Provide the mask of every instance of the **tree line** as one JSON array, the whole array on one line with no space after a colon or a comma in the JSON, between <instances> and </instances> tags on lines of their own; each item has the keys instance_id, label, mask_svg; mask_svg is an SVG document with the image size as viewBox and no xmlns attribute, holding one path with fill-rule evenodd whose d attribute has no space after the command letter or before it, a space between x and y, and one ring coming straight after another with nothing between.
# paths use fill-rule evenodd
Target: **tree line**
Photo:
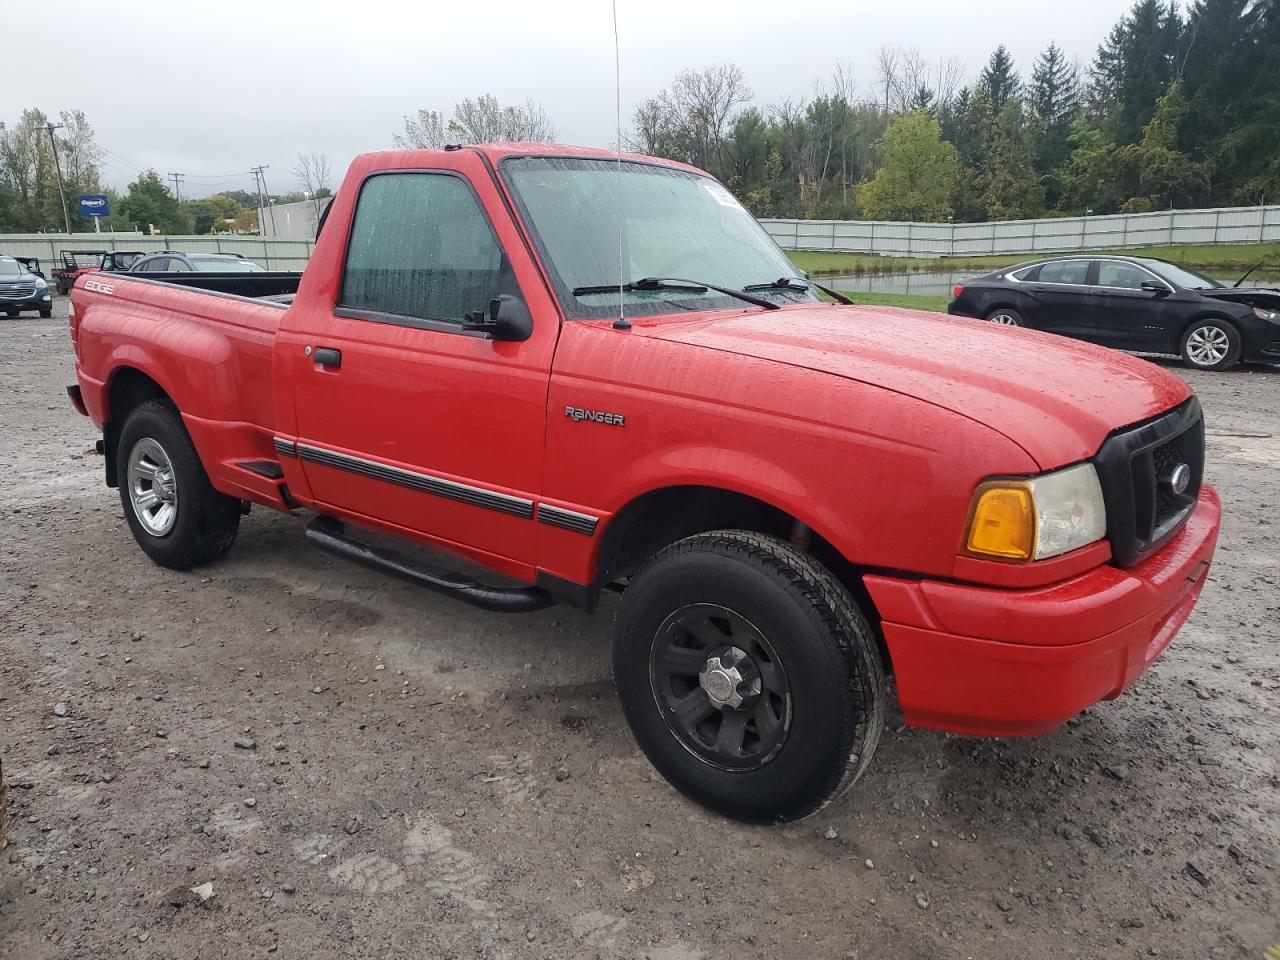
<instances>
[{"instance_id":1,"label":"tree line","mask_svg":"<svg viewBox=\"0 0 1280 960\"><path fill-rule=\"evenodd\" d=\"M1085 68L1051 42L1023 75L1002 43L969 83L956 59L933 64L911 50L886 46L877 57L874 83L859 92L847 67L815 85L814 95L759 107L740 67L729 64L684 72L634 111L632 148L691 163L720 177L757 216L976 221L1218 205L1249 205L1280 199L1280 155L1274 146L1280 115L1280 0L1195 0L1184 15L1175 1L1138 0L1107 35Z\"/></svg>"},{"instance_id":2,"label":"tree line","mask_svg":"<svg viewBox=\"0 0 1280 960\"><path fill-rule=\"evenodd\" d=\"M97 144L94 132L82 110L61 111L54 132L48 130L49 118L37 108L25 109L11 127L0 121L0 233L64 232L65 224L58 184L59 164L72 232L88 232L94 229L91 219L80 215L77 199L80 194L106 194L111 214L99 224L104 231L154 231L169 235L201 235L214 233L257 234L259 193L245 190L226 190L206 197L182 199L155 170L142 170L122 193L104 185L101 170L105 151ZM323 153L299 153L293 173L299 189L267 198L270 202L285 203L326 197L332 194L331 167Z\"/></svg>"},{"instance_id":3,"label":"tree line","mask_svg":"<svg viewBox=\"0 0 1280 960\"><path fill-rule=\"evenodd\" d=\"M1184 13L1175 0L1137 0L1108 33L1086 67L1050 41L1024 74L1001 43L973 79L955 57L932 63L914 50L884 46L876 57L873 80L861 90L847 66L815 84L812 95L757 105L742 67L729 63L680 72L669 86L636 106L626 148L704 168L726 183L757 216L976 221L1218 205L1251 205L1280 197L1280 159L1274 146L1280 115L1280 0L1195 0ZM427 109L404 119L404 132L393 137L399 147L429 147L494 140L554 140L555 129L538 103L505 108L490 95L458 103L451 116Z\"/></svg>"}]
</instances>

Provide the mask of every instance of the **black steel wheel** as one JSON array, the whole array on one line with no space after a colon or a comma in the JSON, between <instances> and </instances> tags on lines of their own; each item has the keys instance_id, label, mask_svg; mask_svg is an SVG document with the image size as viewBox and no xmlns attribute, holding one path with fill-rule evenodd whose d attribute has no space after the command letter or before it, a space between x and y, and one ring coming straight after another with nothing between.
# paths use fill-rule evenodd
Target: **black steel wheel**
<instances>
[{"instance_id":1,"label":"black steel wheel","mask_svg":"<svg viewBox=\"0 0 1280 960\"><path fill-rule=\"evenodd\" d=\"M720 604L701 603L684 606L673 612L660 627L650 654L650 678L656 703L676 739L696 757L724 770L753 770L775 757L786 739L791 717L791 694L781 657L762 632L743 616Z\"/></svg>"},{"instance_id":2,"label":"black steel wheel","mask_svg":"<svg viewBox=\"0 0 1280 960\"><path fill-rule=\"evenodd\" d=\"M619 604L614 644L614 679L629 726L647 757L666 779L691 798L727 816L751 822L795 821L816 812L851 786L869 765L884 721L884 670L871 626L846 588L821 563L782 540L762 534L727 530L695 535L666 547L647 562L630 582Z\"/></svg>"}]
</instances>

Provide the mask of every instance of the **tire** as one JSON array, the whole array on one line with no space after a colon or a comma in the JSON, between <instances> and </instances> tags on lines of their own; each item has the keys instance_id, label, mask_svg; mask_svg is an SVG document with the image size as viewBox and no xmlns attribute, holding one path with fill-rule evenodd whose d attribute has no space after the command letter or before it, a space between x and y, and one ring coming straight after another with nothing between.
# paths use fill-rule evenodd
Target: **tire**
<instances>
[{"instance_id":1,"label":"tire","mask_svg":"<svg viewBox=\"0 0 1280 960\"><path fill-rule=\"evenodd\" d=\"M1180 345L1180 354L1186 367L1199 370L1220 371L1229 369L1239 362L1242 350L1242 341L1238 330L1229 322L1216 318L1205 318L1192 323L1183 334Z\"/></svg>"},{"instance_id":2,"label":"tire","mask_svg":"<svg viewBox=\"0 0 1280 960\"><path fill-rule=\"evenodd\" d=\"M157 565L181 571L217 558L228 552L237 534L241 512L239 500L214 490L176 408L166 400L149 400L136 407L125 420L116 452L120 495L127 522L139 546ZM148 492L158 502L149 507L142 506Z\"/></svg>"},{"instance_id":3,"label":"tire","mask_svg":"<svg viewBox=\"0 0 1280 960\"><path fill-rule=\"evenodd\" d=\"M988 313L984 319L988 322L1000 325L1025 327L1025 320L1019 311L1010 307L998 307Z\"/></svg>"},{"instance_id":4,"label":"tire","mask_svg":"<svg viewBox=\"0 0 1280 960\"><path fill-rule=\"evenodd\" d=\"M21 311L14 309L5 309L5 316L10 319L14 319L19 317Z\"/></svg>"},{"instance_id":5,"label":"tire","mask_svg":"<svg viewBox=\"0 0 1280 960\"><path fill-rule=\"evenodd\" d=\"M43 307L39 309L39 317L46 319L51 318L52 314L52 308L50 307L47 308Z\"/></svg>"},{"instance_id":6,"label":"tire","mask_svg":"<svg viewBox=\"0 0 1280 960\"><path fill-rule=\"evenodd\" d=\"M868 766L883 727L885 674L872 629L848 591L819 563L778 538L738 531L719 531L692 536L665 548L648 561L626 589L618 608L614 645L614 680L629 727L648 759L671 784L692 799L728 817L749 822L785 822L811 816L849 788ZM751 654L734 668L749 696L740 706L716 705L708 691L725 693L724 677L700 680L712 657L726 646ZM714 742L732 722L737 748L718 753ZM672 704L693 705L685 716L703 716L699 725L685 724ZM719 658L721 669L738 655L728 652Z\"/></svg>"}]
</instances>

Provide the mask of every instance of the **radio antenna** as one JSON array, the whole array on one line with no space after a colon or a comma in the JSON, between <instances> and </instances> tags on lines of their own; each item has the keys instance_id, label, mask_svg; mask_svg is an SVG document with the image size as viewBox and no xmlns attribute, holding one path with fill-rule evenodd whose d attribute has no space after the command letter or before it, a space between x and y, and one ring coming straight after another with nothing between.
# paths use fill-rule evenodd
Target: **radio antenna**
<instances>
[{"instance_id":1,"label":"radio antenna","mask_svg":"<svg viewBox=\"0 0 1280 960\"><path fill-rule=\"evenodd\" d=\"M612 0L612 15L615 51L615 102L617 177L617 194L619 285L619 315L614 324L615 329L623 330L631 328L630 322L626 320L624 312L625 288L626 280L625 269L624 222L623 211L623 184L621 116L620 67L620 52L617 13L617 0Z\"/></svg>"}]
</instances>

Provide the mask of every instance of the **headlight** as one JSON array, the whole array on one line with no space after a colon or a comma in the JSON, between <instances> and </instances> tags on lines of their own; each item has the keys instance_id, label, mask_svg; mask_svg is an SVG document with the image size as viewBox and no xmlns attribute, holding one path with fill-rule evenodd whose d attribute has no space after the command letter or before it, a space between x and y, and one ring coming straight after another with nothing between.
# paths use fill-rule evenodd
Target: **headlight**
<instances>
[{"instance_id":1,"label":"headlight","mask_svg":"<svg viewBox=\"0 0 1280 960\"><path fill-rule=\"evenodd\" d=\"M1266 321L1275 322L1280 321L1280 312L1254 307L1253 311L1258 318Z\"/></svg>"},{"instance_id":2,"label":"headlight","mask_svg":"<svg viewBox=\"0 0 1280 960\"><path fill-rule=\"evenodd\" d=\"M35 280L35 288L39 290L47 288L48 285L46 280L42 278L37 277Z\"/></svg>"},{"instance_id":3,"label":"headlight","mask_svg":"<svg viewBox=\"0 0 1280 960\"><path fill-rule=\"evenodd\" d=\"M975 493L965 544L969 554L1006 560L1039 560L1057 556L1087 545L1102 538L1106 531L1106 515L1101 488L1094 465L1087 463L1025 480L999 480L982 483Z\"/></svg>"}]
</instances>

